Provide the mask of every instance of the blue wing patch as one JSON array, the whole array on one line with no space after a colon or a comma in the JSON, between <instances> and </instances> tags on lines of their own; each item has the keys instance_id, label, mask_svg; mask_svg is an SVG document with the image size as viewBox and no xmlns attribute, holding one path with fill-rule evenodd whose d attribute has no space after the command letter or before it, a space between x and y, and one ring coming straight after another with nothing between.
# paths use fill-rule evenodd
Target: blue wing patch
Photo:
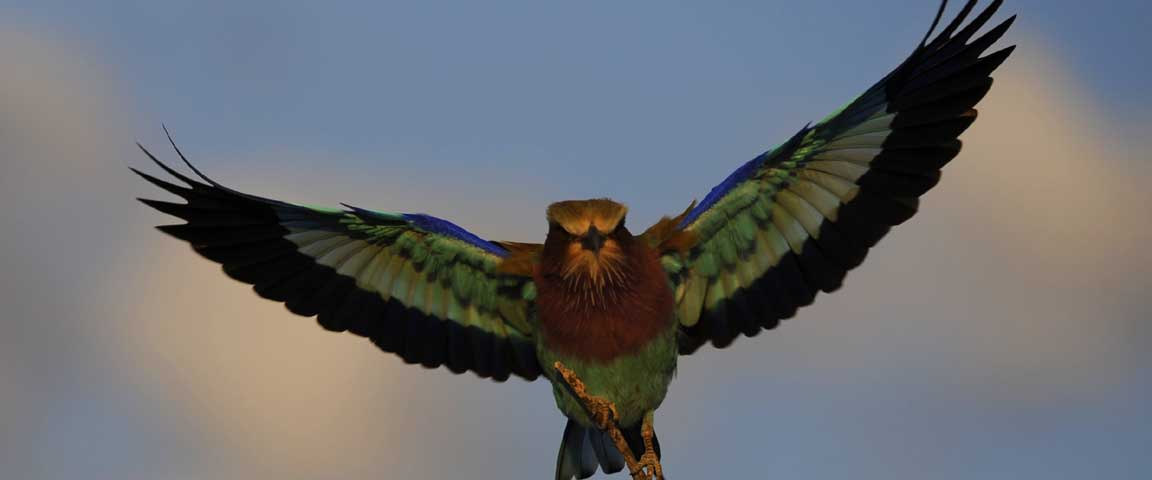
<instances>
[{"instance_id":1,"label":"blue wing patch","mask_svg":"<svg viewBox=\"0 0 1152 480\"><path fill-rule=\"evenodd\" d=\"M402 214L403 218L419 229L433 233L450 236L475 246L497 256L504 257L508 255L508 251L496 244L485 240L449 221L425 214Z\"/></svg>"},{"instance_id":2,"label":"blue wing patch","mask_svg":"<svg viewBox=\"0 0 1152 480\"><path fill-rule=\"evenodd\" d=\"M683 228L695 221L699 215L706 211L722 198L737 185L752 176L759 168L769 154L765 153L745 163L729 175L719 184L711 189L701 202L694 207L682 220L679 227Z\"/></svg>"},{"instance_id":3,"label":"blue wing patch","mask_svg":"<svg viewBox=\"0 0 1152 480\"><path fill-rule=\"evenodd\" d=\"M494 255L505 258L509 252L497 244L485 240L449 221L426 214L412 214L374 211L361 208L346 204L342 204L357 216L380 223L388 223L403 222L429 233L448 236L472 245Z\"/></svg>"},{"instance_id":4,"label":"blue wing patch","mask_svg":"<svg viewBox=\"0 0 1152 480\"><path fill-rule=\"evenodd\" d=\"M785 143L767 151L742 165L728 176L719 184L710 190L703 200L684 217L678 227L684 228L691 224L703 213L709 209L740 183L753 177L767 161L776 159L781 152L791 152L802 140L811 129L810 125L806 125Z\"/></svg>"}]
</instances>

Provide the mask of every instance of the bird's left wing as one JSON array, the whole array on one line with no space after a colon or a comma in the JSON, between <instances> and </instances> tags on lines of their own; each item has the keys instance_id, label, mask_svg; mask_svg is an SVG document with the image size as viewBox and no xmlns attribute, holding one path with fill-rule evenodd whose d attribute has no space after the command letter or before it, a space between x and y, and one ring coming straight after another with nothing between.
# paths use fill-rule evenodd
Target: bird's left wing
<instances>
[{"instance_id":1,"label":"bird's left wing","mask_svg":"<svg viewBox=\"0 0 1152 480\"><path fill-rule=\"evenodd\" d=\"M959 28L978 1L967 2L956 19L929 42L927 37L904 63L850 104L814 126L804 128L788 141L744 164L679 219L665 219L645 235L654 246L669 240L663 260L676 294L681 332L681 353L690 353L707 342L723 348L741 334L752 336L794 315L798 307L811 304L818 291L829 292L839 288L847 271L861 264L867 252L892 226L902 223L917 211L918 197L934 186L940 178L940 168L960 151L958 136L977 118L973 107L991 88L990 73L1008 57L1011 47L983 56L984 52L1009 28L1013 17L972 40L1002 2L995 0L966 26Z\"/></svg>"},{"instance_id":2,"label":"bird's left wing","mask_svg":"<svg viewBox=\"0 0 1152 480\"><path fill-rule=\"evenodd\" d=\"M254 196L227 188L206 177L189 164L204 181L194 180L172 169L144 150L161 168L187 185L174 184L133 169L146 180L186 200L186 204L140 199L160 211L186 220L187 224L159 226L160 230L190 243L197 254L222 265L227 276L252 285L260 296L285 303L290 312L305 316L317 315L320 325L331 331L348 331L371 339L380 349L400 355L406 362L432 367L444 365L457 374L468 370L501 382L513 374L531 380L540 374L532 339L534 328L528 314L536 291L528 278L498 274L497 266L509 249L499 243L486 241L449 222L428 215L377 212L349 206L346 210L308 207Z\"/></svg>"}]
</instances>

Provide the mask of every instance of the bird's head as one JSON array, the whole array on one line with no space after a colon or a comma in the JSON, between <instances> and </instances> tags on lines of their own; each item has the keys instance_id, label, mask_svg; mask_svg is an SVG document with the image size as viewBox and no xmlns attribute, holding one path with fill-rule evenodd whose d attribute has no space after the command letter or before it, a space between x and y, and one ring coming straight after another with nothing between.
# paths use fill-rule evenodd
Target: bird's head
<instances>
[{"instance_id":1,"label":"bird's head","mask_svg":"<svg viewBox=\"0 0 1152 480\"><path fill-rule=\"evenodd\" d=\"M547 216L550 228L545 245L546 261L552 264L555 273L574 283L597 287L622 280L627 248L632 243L632 236L625 226L626 206L608 199L591 199L556 202L548 207Z\"/></svg>"}]
</instances>

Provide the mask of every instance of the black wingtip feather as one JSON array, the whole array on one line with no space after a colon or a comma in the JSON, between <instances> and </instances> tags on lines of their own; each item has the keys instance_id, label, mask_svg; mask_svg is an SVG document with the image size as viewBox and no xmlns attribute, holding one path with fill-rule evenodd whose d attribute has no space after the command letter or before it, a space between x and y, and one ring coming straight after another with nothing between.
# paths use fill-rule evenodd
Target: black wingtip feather
<instances>
[{"instance_id":1,"label":"black wingtip feather","mask_svg":"<svg viewBox=\"0 0 1152 480\"><path fill-rule=\"evenodd\" d=\"M979 83L978 80L988 76L1005 61L1014 50L1013 45L977 59L975 54L971 60L956 61L943 64L931 69L926 70L910 79L903 88L902 92L915 92L919 90L936 87L938 82L945 80L953 80L959 84L962 78L971 83ZM964 56L966 52L960 52L956 56ZM985 49L981 48L976 54L982 53ZM975 105L974 101L969 106Z\"/></svg>"},{"instance_id":2,"label":"black wingtip feather","mask_svg":"<svg viewBox=\"0 0 1152 480\"><path fill-rule=\"evenodd\" d=\"M373 332L367 335L378 347L387 352L396 353L408 364L418 363L406 357L405 351L406 337L409 326L406 308L396 302L384 302L373 293L362 292L371 298L372 303L379 304L379 313L372 317L362 314L361 322L369 324ZM357 330L350 330L355 333L360 334Z\"/></svg>"},{"instance_id":3,"label":"black wingtip feather","mask_svg":"<svg viewBox=\"0 0 1152 480\"><path fill-rule=\"evenodd\" d=\"M397 310L402 310L403 314L400 318L406 325L404 330L403 341L400 351L406 363L414 364L419 363L423 360L426 334L426 324L420 316L415 310L401 307Z\"/></svg>"},{"instance_id":4,"label":"black wingtip feather","mask_svg":"<svg viewBox=\"0 0 1152 480\"><path fill-rule=\"evenodd\" d=\"M244 265L224 265L223 269L226 275L241 282L254 285L274 280L290 274L307 266L301 263L299 258L294 255L285 255L275 257L266 262Z\"/></svg>"},{"instance_id":5,"label":"black wingtip feather","mask_svg":"<svg viewBox=\"0 0 1152 480\"><path fill-rule=\"evenodd\" d=\"M338 278L328 278L313 289L302 292L297 296L288 300L285 305L293 313L306 317L310 317L327 311L330 305L339 304L353 286L350 277L338 276Z\"/></svg>"},{"instance_id":6,"label":"black wingtip feather","mask_svg":"<svg viewBox=\"0 0 1152 480\"><path fill-rule=\"evenodd\" d=\"M796 307L785 300L782 292L786 291L780 279L780 272L776 270L770 270L755 282L757 288L762 292L762 298L765 305L766 316L760 317L760 327L766 329L771 329L776 327L782 319L791 318L796 313Z\"/></svg>"},{"instance_id":7,"label":"black wingtip feather","mask_svg":"<svg viewBox=\"0 0 1152 480\"><path fill-rule=\"evenodd\" d=\"M446 352L447 330L444 324L446 321L435 318L424 318L425 332L423 342L423 356L420 363L427 368L434 368L438 367L444 363L446 356Z\"/></svg>"},{"instance_id":8,"label":"black wingtip feather","mask_svg":"<svg viewBox=\"0 0 1152 480\"><path fill-rule=\"evenodd\" d=\"M757 328L757 318L748 304L748 296L744 294L733 295L733 301L729 303L728 308L732 321L728 324L731 331L727 333L732 337L728 342L729 343L741 334L749 330L754 324Z\"/></svg>"},{"instance_id":9,"label":"black wingtip feather","mask_svg":"<svg viewBox=\"0 0 1152 480\"><path fill-rule=\"evenodd\" d=\"M259 215L238 215L232 212L224 211L193 203L185 204L167 202L140 198L139 201L163 213L185 220L191 225L204 228L209 227L229 228L236 227L262 227L267 228L269 224L268 220Z\"/></svg>"},{"instance_id":10,"label":"black wingtip feather","mask_svg":"<svg viewBox=\"0 0 1152 480\"><path fill-rule=\"evenodd\" d=\"M975 110L970 110L965 114L946 121L895 130L884 142L884 149L919 148L930 148L943 143L948 142L956 138L973 124L976 118Z\"/></svg>"},{"instance_id":11,"label":"black wingtip feather","mask_svg":"<svg viewBox=\"0 0 1152 480\"><path fill-rule=\"evenodd\" d=\"M197 175L206 182L218 188L226 188L214 181L205 175L190 162L175 143L171 134L166 126L162 124L162 128L166 135L166 136L172 147L184 163Z\"/></svg>"},{"instance_id":12,"label":"black wingtip feather","mask_svg":"<svg viewBox=\"0 0 1152 480\"><path fill-rule=\"evenodd\" d=\"M977 79L946 79L937 84L937 88L923 89L911 94L902 96L891 103L891 111L897 111L914 108L945 100L951 97L966 95L975 91L988 91L993 83L993 79L989 77L984 77Z\"/></svg>"},{"instance_id":13,"label":"black wingtip feather","mask_svg":"<svg viewBox=\"0 0 1152 480\"><path fill-rule=\"evenodd\" d=\"M1013 15L972 42L955 40L945 45L935 52L915 69L918 73L928 71L950 62L957 61L957 56L961 59L960 63L976 60L985 51L1001 38L1014 23L1017 17Z\"/></svg>"},{"instance_id":14,"label":"black wingtip feather","mask_svg":"<svg viewBox=\"0 0 1152 480\"><path fill-rule=\"evenodd\" d=\"M348 319L349 327L348 331L356 335L368 338L376 345L386 352L397 353L399 348L394 347L386 348L380 344L382 339L396 337L397 319L394 313L390 312L387 304L376 294L357 289L354 301L362 303L354 318ZM403 328L403 323L398 326ZM348 298L354 298L350 294ZM403 334L402 329L399 334Z\"/></svg>"},{"instance_id":15,"label":"black wingtip feather","mask_svg":"<svg viewBox=\"0 0 1152 480\"><path fill-rule=\"evenodd\" d=\"M214 246L194 246L194 251L208 260L234 268L264 263L283 256L296 253L294 246L289 242L278 240L272 240L263 242L254 242L245 244Z\"/></svg>"},{"instance_id":16,"label":"black wingtip feather","mask_svg":"<svg viewBox=\"0 0 1152 480\"><path fill-rule=\"evenodd\" d=\"M466 328L465 331L473 356L471 360L471 369L483 378L491 378L493 373L494 348L492 344L492 338L487 335L483 335L481 331L475 328Z\"/></svg>"},{"instance_id":17,"label":"black wingtip feather","mask_svg":"<svg viewBox=\"0 0 1152 480\"><path fill-rule=\"evenodd\" d=\"M995 0L987 7L962 30L952 40L958 43L965 43L971 38L997 13L1004 0ZM1007 23L1009 24L1015 19L1015 14L1008 19Z\"/></svg>"},{"instance_id":18,"label":"black wingtip feather","mask_svg":"<svg viewBox=\"0 0 1152 480\"><path fill-rule=\"evenodd\" d=\"M826 256L821 247L810 237L805 243L799 258L801 269L809 285L820 291L832 291L837 289L841 286L844 275L844 271L836 267L830 259Z\"/></svg>"},{"instance_id":19,"label":"black wingtip feather","mask_svg":"<svg viewBox=\"0 0 1152 480\"><path fill-rule=\"evenodd\" d=\"M131 167L129 167L131 171L150 183L172 194L188 199L193 192L190 188L181 186L162 180Z\"/></svg>"},{"instance_id":20,"label":"black wingtip feather","mask_svg":"<svg viewBox=\"0 0 1152 480\"><path fill-rule=\"evenodd\" d=\"M177 171L161 161L155 156L144 146L138 142L136 144L141 151L155 164L165 171L165 172L192 187L207 187L207 186Z\"/></svg>"},{"instance_id":21,"label":"black wingtip feather","mask_svg":"<svg viewBox=\"0 0 1152 480\"><path fill-rule=\"evenodd\" d=\"M835 222L826 220L820 227L818 238L822 250L830 261L841 271L845 272L861 264L867 252L867 248L842 233Z\"/></svg>"},{"instance_id":22,"label":"black wingtip feather","mask_svg":"<svg viewBox=\"0 0 1152 480\"><path fill-rule=\"evenodd\" d=\"M1018 15L1013 15L991 29L968 45L973 53L966 54L975 57L982 53L992 46L995 42L999 41L1015 22Z\"/></svg>"},{"instance_id":23,"label":"black wingtip feather","mask_svg":"<svg viewBox=\"0 0 1152 480\"><path fill-rule=\"evenodd\" d=\"M202 246L214 246L237 245L251 243L256 243L283 238L284 230L274 227L261 225L255 226L221 227L205 227L189 224L157 226L157 228L166 233L190 243L195 247Z\"/></svg>"},{"instance_id":24,"label":"black wingtip feather","mask_svg":"<svg viewBox=\"0 0 1152 480\"><path fill-rule=\"evenodd\" d=\"M780 293L783 295L787 295L791 304L800 307L809 305L814 301L817 290L808 284L805 276L802 271L794 254L787 254L782 256L777 266L781 273L781 283L786 289Z\"/></svg>"},{"instance_id":25,"label":"black wingtip feather","mask_svg":"<svg viewBox=\"0 0 1152 480\"><path fill-rule=\"evenodd\" d=\"M382 302L375 302L373 298L364 291L353 288L339 305L333 307L334 315L339 318L345 329L352 334L364 337L371 337L374 332L375 321L382 313Z\"/></svg>"},{"instance_id":26,"label":"black wingtip feather","mask_svg":"<svg viewBox=\"0 0 1152 480\"><path fill-rule=\"evenodd\" d=\"M187 220L188 211L189 205L144 198L137 198L136 200L163 213L183 219Z\"/></svg>"},{"instance_id":27,"label":"black wingtip feather","mask_svg":"<svg viewBox=\"0 0 1152 480\"><path fill-rule=\"evenodd\" d=\"M535 344L527 342L516 342L513 344L514 354L517 360L515 373L529 381L535 380L542 373L535 352Z\"/></svg>"},{"instance_id":28,"label":"black wingtip feather","mask_svg":"<svg viewBox=\"0 0 1152 480\"><path fill-rule=\"evenodd\" d=\"M858 184L863 188L875 191L889 192L894 195L903 196L919 197L935 186L941 178L941 172L937 170L919 174L910 174L879 169L872 169L858 180Z\"/></svg>"},{"instance_id":29,"label":"black wingtip feather","mask_svg":"<svg viewBox=\"0 0 1152 480\"><path fill-rule=\"evenodd\" d=\"M921 40L920 45L923 46L928 42L943 16L948 2L947 0L942 0L942 1L930 26L923 39ZM974 0L970 0L970 3L976 1Z\"/></svg>"},{"instance_id":30,"label":"black wingtip feather","mask_svg":"<svg viewBox=\"0 0 1152 480\"><path fill-rule=\"evenodd\" d=\"M461 373L466 372L473 356L472 350L470 345L467 331L460 325L453 322L448 326L448 348L446 362L447 367L454 373Z\"/></svg>"},{"instance_id":31,"label":"black wingtip feather","mask_svg":"<svg viewBox=\"0 0 1152 480\"><path fill-rule=\"evenodd\" d=\"M293 307L298 305L297 301L305 300L321 288L329 279L325 267L313 264L305 260L306 267L280 278L264 283L260 283L254 286L254 290L262 297L281 302L287 302L286 307L298 315L307 316L315 315L315 312L307 313L307 309L294 310Z\"/></svg>"},{"instance_id":32,"label":"black wingtip feather","mask_svg":"<svg viewBox=\"0 0 1152 480\"><path fill-rule=\"evenodd\" d=\"M493 364L492 379L498 382L506 381L512 373L510 367L512 359L512 353L508 346L508 342L502 341L493 341L493 354L494 360Z\"/></svg>"},{"instance_id":33,"label":"black wingtip feather","mask_svg":"<svg viewBox=\"0 0 1152 480\"><path fill-rule=\"evenodd\" d=\"M969 0L961 9L956 16L926 47L927 51L938 47L938 43L946 42L950 40L953 33L963 22L971 12L978 2L978 0ZM943 2L941 6L941 10L938 15L942 14L946 6L947 2Z\"/></svg>"}]
</instances>

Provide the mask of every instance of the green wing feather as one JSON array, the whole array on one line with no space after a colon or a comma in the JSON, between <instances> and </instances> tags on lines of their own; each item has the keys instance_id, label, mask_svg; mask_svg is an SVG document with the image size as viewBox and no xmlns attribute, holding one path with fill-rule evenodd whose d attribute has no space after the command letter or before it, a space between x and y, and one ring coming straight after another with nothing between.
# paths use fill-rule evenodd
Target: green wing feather
<instances>
[{"instance_id":1,"label":"green wing feather","mask_svg":"<svg viewBox=\"0 0 1152 480\"><path fill-rule=\"evenodd\" d=\"M187 224L160 226L161 230L187 242L202 256L222 265L227 276L252 285L260 296L285 303L290 312L305 316L318 316L318 323L330 331L348 331L371 339L380 349L400 355L406 362L432 367L444 365L456 373L468 371L503 382L511 373L530 380L540 375L533 342L534 324L529 315L535 291L528 278L499 274L496 267L507 252L497 243L487 242L447 222L430 216L379 212L350 207L346 210L301 206L239 193L202 176L204 183L178 173L144 150L151 159L187 186L173 184L133 169L146 180L187 200L184 204L142 199L149 206L186 220Z\"/></svg>"},{"instance_id":2,"label":"green wing feather","mask_svg":"<svg viewBox=\"0 0 1152 480\"><path fill-rule=\"evenodd\" d=\"M960 151L959 135L977 118L973 106L990 90L990 73L1006 59L1013 47L981 56L1010 26L1015 16L969 42L1003 2L996 0L961 30L961 25L978 1L970 0L955 19L930 42L926 39L904 63L850 104L811 128L804 128L786 143L765 153L742 166L686 215L678 227L698 238L690 252L666 252L664 264L677 295L682 353L690 353L708 341L723 348L741 334L753 336L796 314L797 308L813 303L817 291L830 292L840 287L847 271L861 264L867 252L892 226L902 223L917 211L918 197L938 183L941 168Z\"/></svg>"}]
</instances>

